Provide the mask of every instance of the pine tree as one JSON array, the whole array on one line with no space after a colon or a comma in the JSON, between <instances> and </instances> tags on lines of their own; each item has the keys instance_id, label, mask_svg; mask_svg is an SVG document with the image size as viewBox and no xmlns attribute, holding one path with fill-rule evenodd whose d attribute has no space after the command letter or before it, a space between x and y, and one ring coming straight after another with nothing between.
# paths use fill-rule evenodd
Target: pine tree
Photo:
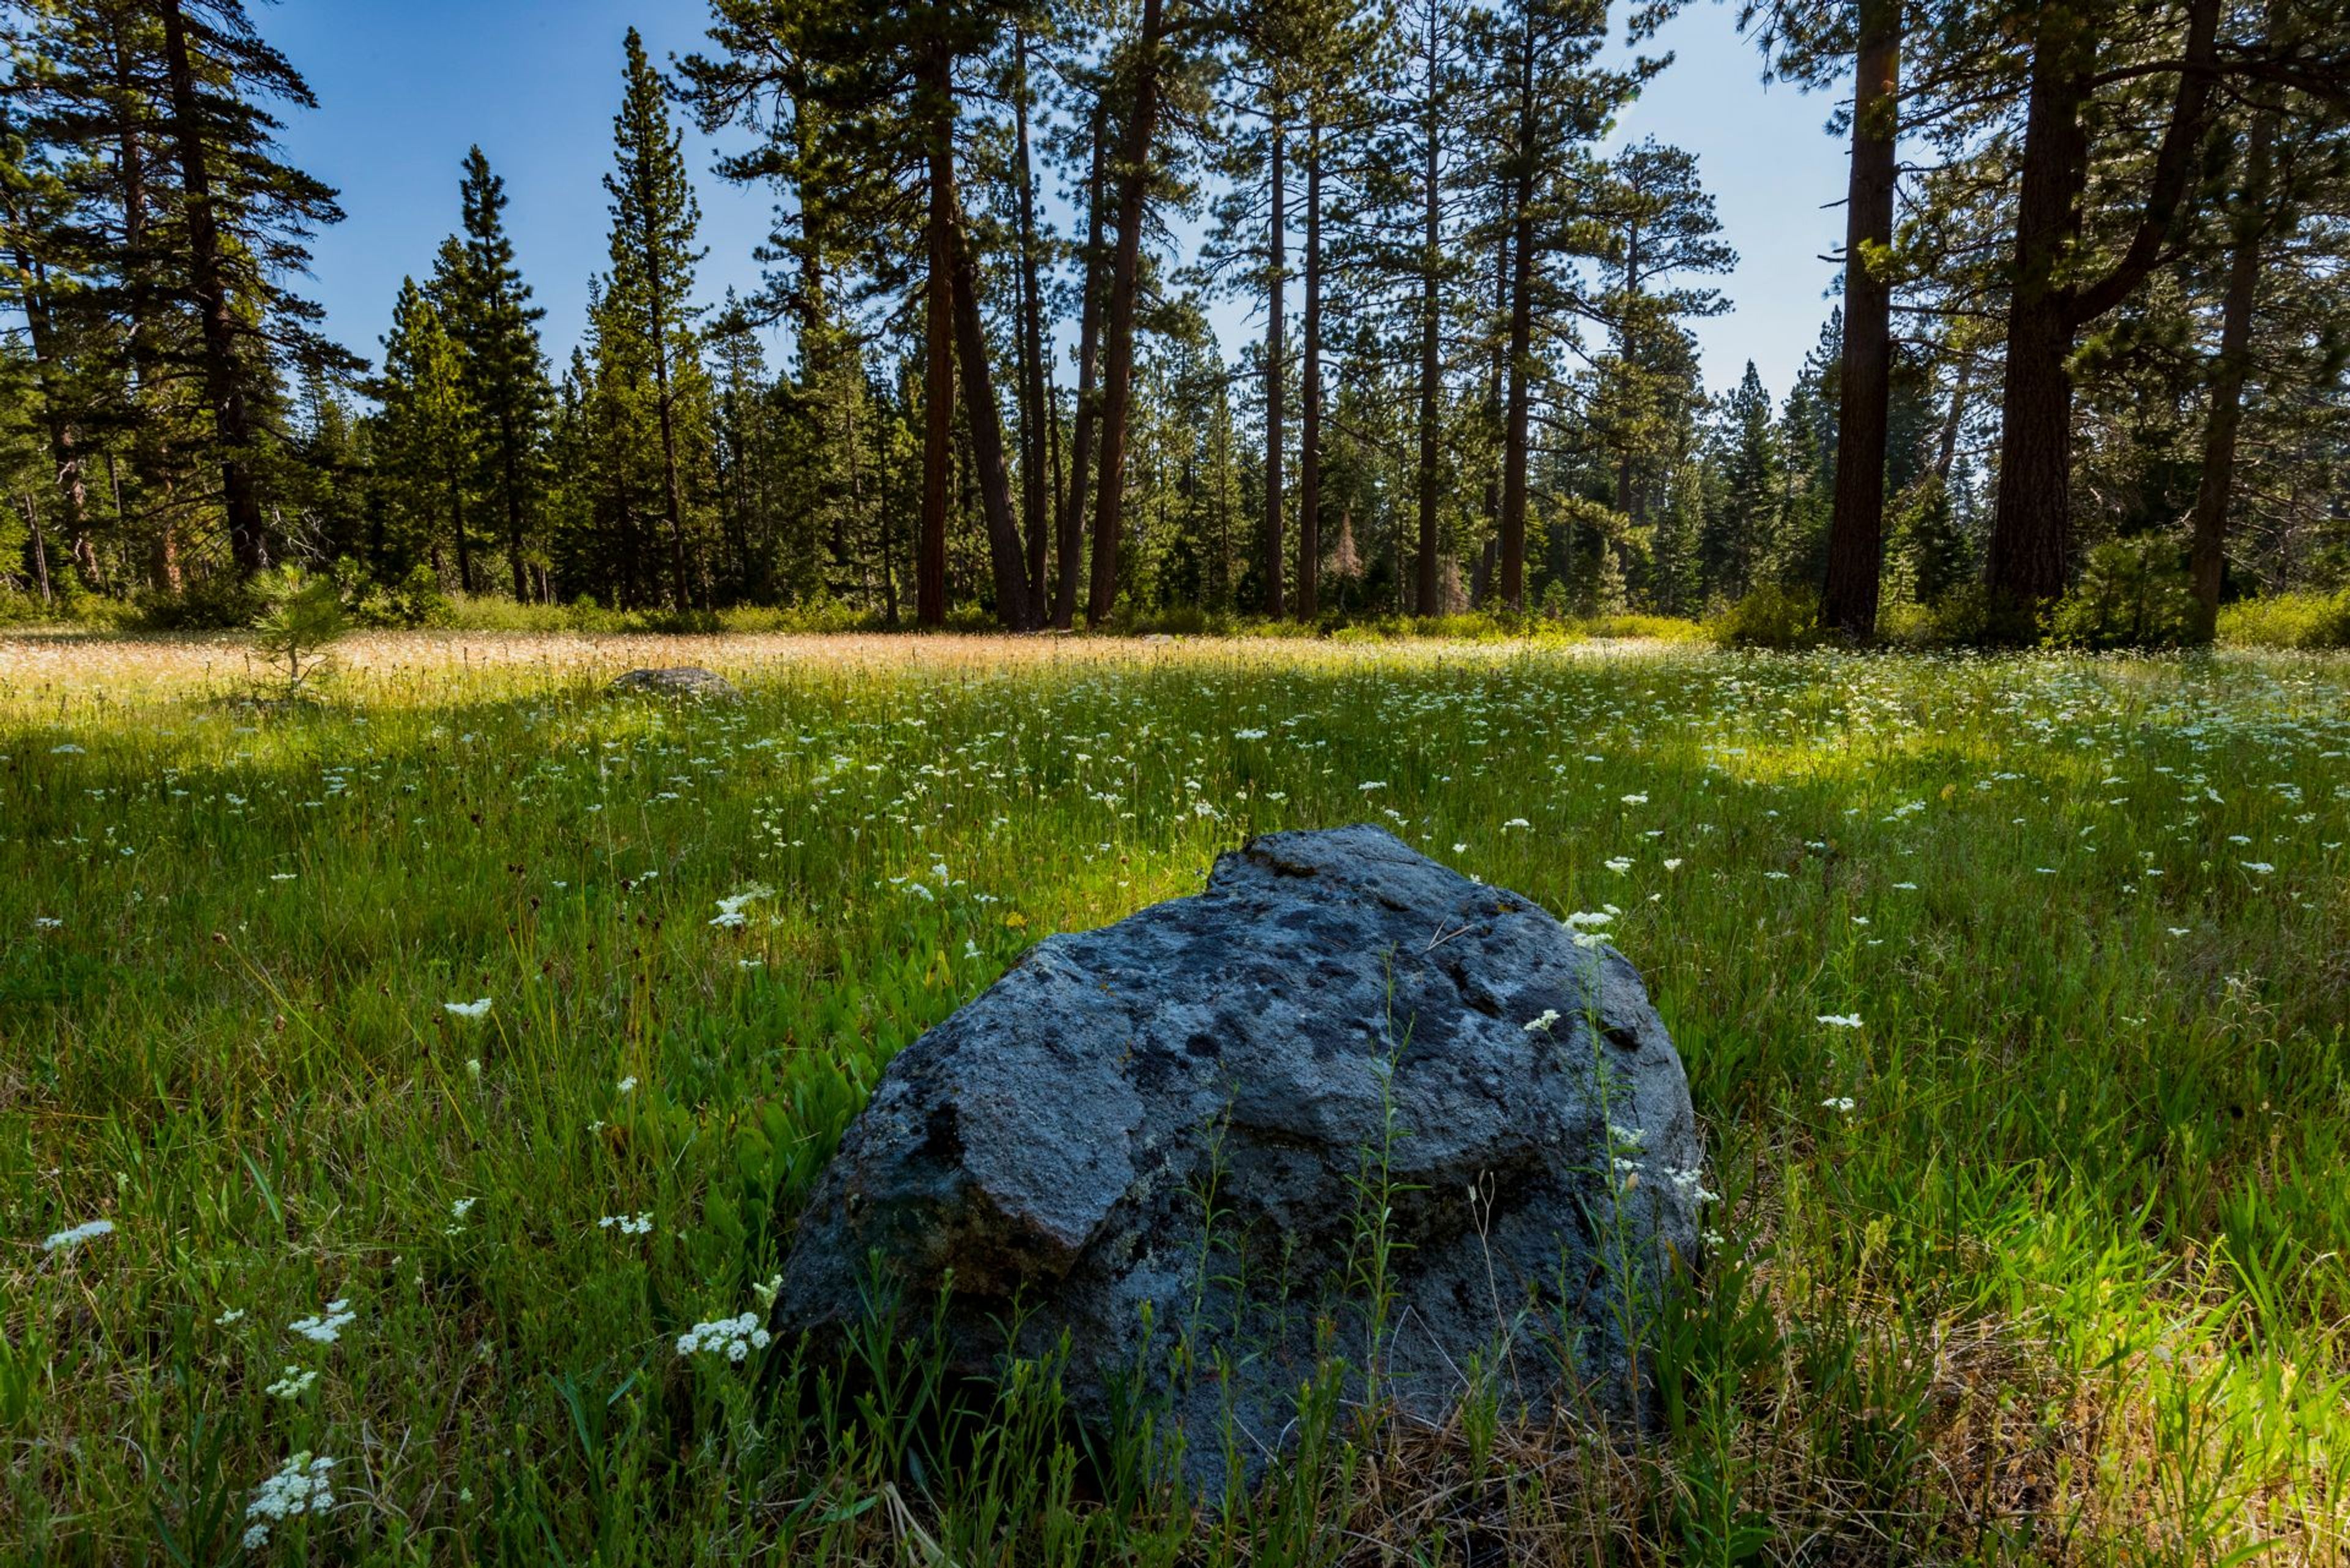
<instances>
[{"instance_id":1,"label":"pine tree","mask_svg":"<svg viewBox=\"0 0 2350 1568\"><path fill-rule=\"evenodd\" d=\"M681 138L669 116L666 84L647 58L639 34L632 27L625 36L624 101L614 121L616 169L603 181L611 202L610 270L603 299L608 331L627 343L614 342L620 361L639 368L650 378L654 422L659 442L661 511L670 555L671 602L681 610L706 601L706 588L698 583L687 536L685 482L679 402L681 385L696 369L692 324L702 312L691 302L695 267L706 253L694 246L701 212L681 152Z\"/></svg>"},{"instance_id":2,"label":"pine tree","mask_svg":"<svg viewBox=\"0 0 2350 1568\"><path fill-rule=\"evenodd\" d=\"M532 597L529 557L536 545L536 514L541 485L541 448L553 396L535 326L546 313L530 303L532 290L521 276L504 225L505 188L477 145L466 156L461 190L463 240L458 265L435 291L462 360L466 404L476 425L471 440L482 468L473 483L504 524L510 583L517 601Z\"/></svg>"},{"instance_id":3,"label":"pine tree","mask_svg":"<svg viewBox=\"0 0 2350 1568\"><path fill-rule=\"evenodd\" d=\"M1826 575L1835 478L1838 463L1844 327L1840 309L1832 309L1819 339L1799 369L1782 411L1778 443L1783 461L1781 474L1783 490L1772 571L1783 585L1817 590Z\"/></svg>"},{"instance_id":4,"label":"pine tree","mask_svg":"<svg viewBox=\"0 0 2350 1568\"><path fill-rule=\"evenodd\" d=\"M270 546L261 484L266 410L278 396L273 354L292 348L319 361L356 367L356 362L308 329L312 311L277 287L277 277L307 263L305 243L317 226L341 220L335 191L278 160L273 140L279 124L260 103L265 98L311 108L316 102L302 78L253 27L241 0L157 0L169 103L168 139L178 178L179 225L173 263L201 328L201 367L232 554L239 572L250 575L268 565Z\"/></svg>"},{"instance_id":5,"label":"pine tree","mask_svg":"<svg viewBox=\"0 0 2350 1568\"><path fill-rule=\"evenodd\" d=\"M1700 567L1708 596L1738 598L1759 584L1763 569L1775 555L1783 497L1783 465L1771 398L1751 359L1736 389L1724 400L1719 440L1725 490L1700 543Z\"/></svg>"},{"instance_id":6,"label":"pine tree","mask_svg":"<svg viewBox=\"0 0 2350 1568\"><path fill-rule=\"evenodd\" d=\"M1594 247L1575 195L1597 182L1592 145L1658 64L1640 60L1626 70L1606 69L1596 62L1606 37L1607 12L1602 0L1505 0L1478 18L1473 37L1482 73L1478 128L1486 242L1503 257L1503 320L1499 325L1502 465L1497 518L1499 596L1511 609L1523 610L1530 460L1536 385L1547 379L1557 341L1569 331L1573 292L1559 275L1571 255Z\"/></svg>"},{"instance_id":7,"label":"pine tree","mask_svg":"<svg viewBox=\"0 0 2350 1568\"><path fill-rule=\"evenodd\" d=\"M468 594L477 587L467 522L467 486L476 457L469 438L474 413L465 400L461 356L431 297L411 278L403 278L390 332L383 337L384 367L374 391L381 408L377 464L390 483L380 503L390 522L375 551L395 576L420 556L442 571L442 525L453 547L457 586Z\"/></svg>"},{"instance_id":8,"label":"pine tree","mask_svg":"<svg viewBox=\"0 0 2350 1568\"><path fill-rule=\"evenodd\" d=\"M1596 195L1594 221L1606 234L1598 263L1605 284L1597 311L1615 336L1615 351L1598 361L1591 416L1613 467L1613 506L1634 528L1643 527L1677 456L1688 447L1691 422L1702 404L1695 350L1682 322L1720 314L1729 306L1719 292L1693 281L1734 268L1737 254L1720 239L1713 198L1703 190L1693 156L1649 139L1623 149L1610 160Z\"/></svg>"}]
</instances>

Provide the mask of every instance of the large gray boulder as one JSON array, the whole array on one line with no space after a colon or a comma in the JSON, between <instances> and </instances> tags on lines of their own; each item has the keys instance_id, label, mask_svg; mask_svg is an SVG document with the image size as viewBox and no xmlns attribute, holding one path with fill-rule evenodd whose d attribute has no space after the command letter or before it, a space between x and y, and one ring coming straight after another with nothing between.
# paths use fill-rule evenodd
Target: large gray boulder
<instances>
[{"instance_id":1,"label":"large gray boulder","mask_svg":"<svg viewBox=\"0 0 2350 1568\"><path fill-rule=\"evenodd\" d=\"M895 1058L815 1191L788 1257L774 1326L824 1340L860 1314L877 1282L903 1293L908 1324L923 1324L951 1278L944 1320L951 1361L976 1376L1068 1338L1063 1384L1080 1419L1104 1418L1115 1395L1158 1401L1185 1436L1193 1482L1220 1490L1232 1452L1250 1475L1293 1434L1302 1382L1336 1364L1349 1397L1372 1389L1412 1416L1437 1419L1479 1379L1512 1410L1570 1409L1630 1426L1653 1418L1638 1347L1678 1261L1694 1263L1700 1237L1700 1146L1681 1063L1630 963L1513 893L1470 881L1372 826L1264 836L1220 858L1201 896L1160 903L1105 929L1043 940L992 988Z\"/></svg>"}]
</instances>

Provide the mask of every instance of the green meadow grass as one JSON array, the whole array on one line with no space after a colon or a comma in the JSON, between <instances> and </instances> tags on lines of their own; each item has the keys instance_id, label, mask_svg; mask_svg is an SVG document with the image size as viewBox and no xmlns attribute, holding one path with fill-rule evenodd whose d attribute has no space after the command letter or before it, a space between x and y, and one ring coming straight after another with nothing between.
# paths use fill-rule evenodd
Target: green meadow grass
<instances>
[{"instance_id":1,"label":"green meadow grass","mask_svg":"<svg viewBox=\"0 0 2350 1568\"><path fill-rule=\"evenodd\" d=\"M2126 1563L2343 1562L2350 1508L2350 661L2282 654L2150 660L1734 655L1663 649L722 639L678 641L362 639L315 707L239 706L242 656L217 643L0 642L0 1557L11 1563ZM1033 941L1197 889L1214 856L1253 832L1366 820L1557 911L1608 912L1684 1054L1721 1199L1708 1274L1673 1302L1658 1356L1669 1430L1649 1445L1511 1425L1478 1406L1433 1432L1302 1391L1303 1453L1253 1496L1200 1511L1152 1484L1144 1433L1073 1433L1043 1366L990 1391L946 1387L912 1302L876 1326L850 1378L782 1345L680 1354L680 1335L759 1309L805 1193L889 1055L983 988ZM605 700L599 683L628 662L713 665L746 689L739 707Z\"/></svg>"}]
</instances>

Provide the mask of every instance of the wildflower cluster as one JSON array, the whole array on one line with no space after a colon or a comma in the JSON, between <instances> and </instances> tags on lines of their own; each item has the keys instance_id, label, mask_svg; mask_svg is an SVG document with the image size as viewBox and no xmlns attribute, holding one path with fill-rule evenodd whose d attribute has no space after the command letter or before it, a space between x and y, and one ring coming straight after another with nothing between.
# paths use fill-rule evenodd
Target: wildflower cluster
<instances>
[{"instance_id":1,"label":"wildflower cluster","mask_svg":"<svg viewBox=\"0 0 2350 1568\"><path fill-rule=\"evenodd\" d=\"M746 1312L734 1317L699 1323L676 1341L677 1353L681 1358L701 1355L720 1355L731 1363L742 1363L752 1350L764 1350L771 1341L770 1332L763 1326L757 1314Z\"/></svg>"},{"instance_id":2,"label":"wildflower cluster","mask_svg":"<svg viewBox=\"0 0 2350 1568\"><path fill-rule=\"evenodd\" d=\"M271 1525L307 1513L325 1513L333 1503L328 1476L337 1460L303 1450L289 1458L278 1472L263 1481L244 1511L248 1525L242 1542L248 1551L255 1549L268 1542Z\"/></svg>"},{"instance_id":3,"label":"wildflower cluster","mask_svg":"<svg viewBox=\"0 0 2350 1568\"><path fill-rule=\"evenodd\" d=\"M288 1324L289 1331L317 1344L331 1345L337 1343L343 1329L356 1320L356 1314L348 1310L349 1303L346 1297L328 1302L323 1313L298 1319Z\"/></svg>"}]
</instances>

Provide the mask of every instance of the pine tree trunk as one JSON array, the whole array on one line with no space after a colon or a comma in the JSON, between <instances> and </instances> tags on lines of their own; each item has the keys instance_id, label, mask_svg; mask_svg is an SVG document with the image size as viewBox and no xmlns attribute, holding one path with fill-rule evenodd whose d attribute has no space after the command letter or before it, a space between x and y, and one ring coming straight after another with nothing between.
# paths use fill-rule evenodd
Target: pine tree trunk
<instances>
[{"instance_id":1,"label":"pine tree trunk","mask_svg":"<svg viewBox=\"0 0 2350 1568\"><path fill-rule=\"evenodd\" d=\"M1482 496L1482 510L1486 527L1479 558L1471 567L1470 603L1472 607L1484 607L1490 595L1500 532L1501 488L1499 464L1487 465ZM1491 349L1486 394L1487 430L1498 433L1503 421L1507 358L1507 334L1496 332L1490 337ZM1505 234L1495 246L1495 320L1505 319L1509 307L1512 277L1510 244Z\"/></svg>"},{"instance_id":2,"label":"pine tree trunk","mask_svg":"<svg viewBox=\"0 0 2350 1568\"><path fill-rule=\"evenodd\" d=\"M1092 114L1090 161L1087 190L1087 229L1082 264L1078 368L1068 482L1062 494L1056 527L1057 573L1051 622L1057 629L1067 630L1073 627L1081 582L1086 498L1088 493L1098 408L1097 384L1101 308L1107 256L1101 242L1107 127L1106 98L1097 99Z\"/></svg>"},{"instance_id":3,"label":"pine tree trunk","mask_svg":"<svg viewBox=\"0 0 2350 1568\"><path fill-rule=\"evenodd\" d=\"M923 491L917 566L917 625L927 629L944 626L946 607L946 540L952 477L953 398L951 182L939 175L940 163L951 159L951 146L934 144L931 153L927 234L928 265L924 407Z\"/></svg>"},{"instance_id":4,"label":"pine tree trunk","mask_svg":"<svg viewBox=\"0 0 2350 1568\"><path fill-rule=\"evenodd\" d=\"M2069 496L2072 386L2067 365L2077 331L2126 298L2159 262L2168 243L2188 213L2215 78L2220 0L2189 0L2177 85L2136 230L2124 254L2103 275L2087 281L2065 282L2058 275L2079 235L2088 177L2088 141L2080 113L2088 99L2095 45L2082 18L2062 4L2039 7L2027 101L2002 404L2001 462L1987 573L1991 594L2009 615L2032 614L2064 591L2072 552Z\"/></svg>"},{"instance_id":5,"label":"pine tree trunk","mask_svg":"<svg viewBox=\"0 0 2350 1568\"><path fill-rule=\"evenodd\" d=\"M2251 326L2261 272L2272 144L2276 129L2274 111L2264 109L2255 117L2248 140L2244 209L2232 246L2222 306L2220 347L2213 375L2201 476L2193 521L2189 564L2196 606L2195 630L2199 641L2213 639L2225 572L2225 545L2243 389L2249 366Z\"/></svg>"},{"instance_id":6,"label":"pine tree trunk","mask_svg":"<svg viewBox=\"0 0 2350 1568\"><path fill-rule=\"evenodd\" d=\"M1529 182L1520 182L1513 234L1502 491L1498 535L1500 598L1511 611L1523 611L1525 607L1524 575L1525 527L1528 504L1532 353L1533 224L1526 213L1533 198Z\"/></svg>"},{"instance_id":7,"label":"pine tree trunk","mask_svg":"<svg viewBox=\"0 0 2350 1568\"><path fill-rule=\"evenodd\" d=\"M1035 188L1029 124L1028 36L1024 28L1015 30L1014 126L1018 161L1020 275L1019 391L1021 435L1021 497L1027 572L1028 628L1040 625L1047 593L1048 504L1052 498L1047 484L1047 407L1045 386L1041 294L1035 213Z\"/></svg>"},{"instance_id":8,"label":"pine tree trunk","mask_svg":"<svg viewBox=\"0 0 2350 1568\"><path fill-rule=\"evenodd\" d=\"M1115 607L1118 542L1125 474L1141 241L1158 109L1158 79L1163 0L1144 0L1134 95L1119 171L1118 232L1109 299L1102 438L1101 477L1095 520L1095 544L1088 607L1088 623L1098 625L1108 618Z\"/></svg>"},{"instance_id":9,"label":"pine tree trunk","mask_svg":"<svg viewBox=\"0 0 2350 1568\"><path fill-rule=\"evenodd\" d=\"M153 341L152 263L148 254L146 151L131 115L126 109L117 124L116 166L122 212L122 266L128 329L126 345L134 423L131 442L134 472L143 484L152 484L163 492L164 504L154 511L150 545L150 579L154 588L176 597L183 588L178 536L175 488L171 480L163 420L154 403L152 382L156 356ZM112 57L111 84L123 106L134 103L139 83L121 17L108 19ZM115 485L117 519L127 518L121 484Z\"/></svg>"},{"instance_id":10,"label":"pine tree trunk","mask_svg":"<svg viewBox=\"0 0 2350 1568\"><path fill-rule=\"evenodd\" d=\"M1285 279L1284 138L1283 123L1276 117L1269 126L1270 168L1270 211L1268 223L1267 320L1264 362L1266 423L1265 476L1262 535L1265 615L1278 619L1285 611L1284 511Z\"/></svg>"},{"instance_id":11,"label":"pine tree trunk","mask_svg":"<svg viewBox=\"0 0 2350 1568\"><path fill-rule=\"evenodd\" d=\"M954 270L952 292L964 413L972 445L972 460L988 538L999 620L1011 630L1033 630L1038 622L1031 610L1028 576L1018 524L1013 511L1001 423L993 389L987 345L978 301L976 267L952 184L951 159L942 166L934 159L932 180L945 182L949 189Z\"/></svg>"},{"instance_id":12,"label":"pine tree trunk","mask_svg":"<svg viewBox=\"0 0 2350 1568\"><path fill-rule=\"evenodd\" d=\"M172 103L172 131L181 171L188 280L200 317L203 381L219 442L223 500L233 559L240 574L250 576L268 565L265 524L251 463L255 435L247 399L244 373L237 359L237 332L222 253L205 146L205 129L185 34L182 0L157 0L164 28L166 67Z\"/></svg>"},{"instance_id":13,"label":"pine tree trunk","mask_svg":"<svg viewBox=\"0 0 2350 1568\"><path fill-rule=\"evenodd\" d=\"M1871 257L1880 256L1891 241L1894 212L1901 0L1861 0L1846 250L1844 333L1839 392L1836 462L1823 618L1827 627L1850 638L1866 640L1875 635L1880 589L1891 358L1889 281Z\"/></svg>"},{"instance_id":14,"label":"pine tree trunk","mask_svg":"<svg viewBox=\"0 0 2350 1568\"><path fill-rule=\"evenodd\" d=\"M1322 129L1318 123L1309 126L1307 141L1306 237L1301 388L1300 516L1296 611L1299 619L1310 622L1317 617L1320 556L1321 458L1319 442L1322 409L1321 360L1321 304L1323 260L1321 239L1322 199Z\"/></svg>"},{"instance_id":15,"label":"pine tree trunk","mask_svg":"<svg viewBox=\"0 0 2350 1568\"><path fill-rule=\"evenodd\" d=\"M1443 6L1430 3L1425 59L1428 113L1423 128L1423 223L1421 275L1417 542L1412 612L1421 616L1433 615L1439 592L1439 517L1440 469L1441 321L1441 248L1440 123L1438 117L1438 81L1440 69L1439 27Z\"/></svg>"},{"instance_id":16,"label":"pine tree trunk","mask_svg":"<svg viewBox=\"0 0 2350 1568\"><path fill-rule=\"evenodd\" d=\"M2069 494L2072 389L2067 365L2073 337L2072 302L2056 273L2079 231L2078 193L2085 175L2086 144L2077 116L2085 91L2071 22L2061 6L2043 11L2031 74L2015 236L2002 412L2002 446L1987 566L1988 587L2010 612L2029 611L2062 594L2066 581L2070 541Z\"/></svg>"}]
</instances>

